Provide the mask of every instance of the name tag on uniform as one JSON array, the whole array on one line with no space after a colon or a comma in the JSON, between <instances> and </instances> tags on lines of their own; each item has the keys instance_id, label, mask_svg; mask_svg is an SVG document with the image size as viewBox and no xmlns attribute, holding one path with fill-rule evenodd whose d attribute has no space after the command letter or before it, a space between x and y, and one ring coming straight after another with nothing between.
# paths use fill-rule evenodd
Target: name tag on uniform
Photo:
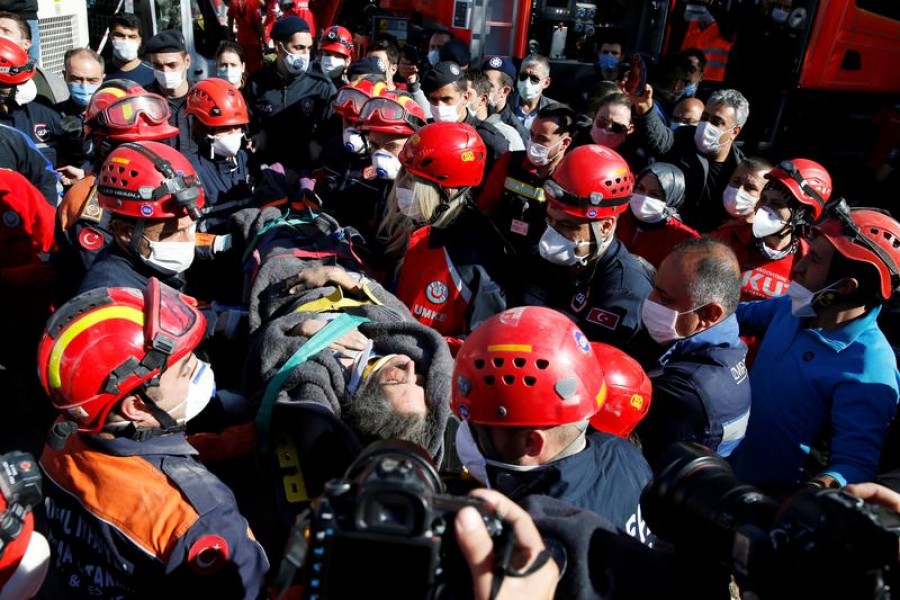
<instances>
[{"instance_id":1,"label":"name tag on uniform","mask_svg":"<svg viewBox=\"0 0 900 600\"><path fill-rule=\"evenodd\" d=\"M510 231L517 234L524 236L528 235L529 225L527 222L517 219L513 219L510 226Z\"/></svg>"}]
</instances>

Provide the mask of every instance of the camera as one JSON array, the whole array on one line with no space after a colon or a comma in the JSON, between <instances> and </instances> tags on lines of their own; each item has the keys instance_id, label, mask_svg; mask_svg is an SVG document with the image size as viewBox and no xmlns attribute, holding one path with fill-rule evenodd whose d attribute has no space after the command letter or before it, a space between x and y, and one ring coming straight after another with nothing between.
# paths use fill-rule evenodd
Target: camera
<instances>
[{"instance_id":1,"label":"camera","mask_svg":"<svg viewBox=\"0 0 900 600\"><path fill-rule=\"evenodd\" d=\"M13 451L0 455L0 488L6 507L0 514L0 555L1 557L7 545L17 539L24 529L26 514L41 501L41 475L36 462L31 454L19 451Z\"/></svg>"},{"instance_id":2,"label":"camera","mask_svg":"<svg viewBox=\"0 0 900 600\"><path fill-rule=\"evenodd\" d=\"M883 507L871 505L845 492L831 489L801 489L780 502L738 480L724 460L702 445L691 443L677 443L668 448L663 456L664 467L644 492L641 503L644 516L655 535L674 545L676 552L684 551L717 561L729 568L742 591L752 591L761 599L809 597L852 598L856 599L900 597L895 591L897 583L900 522L897 514Z\"/></svg>"},{"instance_id":3,"label":"camera","mask_svg":"<svg viewBox=\"0 0 900 600\"><path fill-rule=\"evenodd\" d=\"M303 564L298 574L304 597L313 600L366 597L416 600L466 598L472 596L472 583L469 568L458 547L454 531L455 516L462 507L473 506L479 511L493 542L497 568L503 568L510 560L513 542L511 528L479 499L445 494L443 484L427 453L417 445L399 440L382 440L367 447L347 469L344 478L327 482L323 495L314 502L309 519L299 519L288 543L288 558L293 553L296 565ZM304 546L305 560L300 559L297 547Z\"/></svg>"}]
</instances>

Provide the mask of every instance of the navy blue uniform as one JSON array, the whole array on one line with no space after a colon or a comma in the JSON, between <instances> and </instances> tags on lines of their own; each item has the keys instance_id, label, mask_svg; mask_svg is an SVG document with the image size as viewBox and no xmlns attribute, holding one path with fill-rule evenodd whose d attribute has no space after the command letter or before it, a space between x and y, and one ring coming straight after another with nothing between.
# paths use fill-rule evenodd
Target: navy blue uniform
<instances>
[{"instance_id":1,"label":"navy blue uniform","mask_svg":"<svg viewBox=\"0 0 900 600\"><path fill-rule=\"evenodd\" d=\"M723 456L729 456L744 437L750 413L751 389L745 361L748 347L740 340L737 318L733 315L717 325L696 335L677 341L660 359L661 368L649 372L653 387L653 401L648 414L637 427L645 457L655 469L663 451L669 444L681 441L700 442Z\"/></svg>"},{"instance_id":2,"label":"navy blue uniform","mask_svg":"<svg viewBox=\"0 0 900 600\"><path fill-rule=\"evenodd\" d=\"M555 265L537 256L531 261L522 304L544 306L564 312L573 318L580 329L592 340L611 344L629 353L644 364L656 348L644 331L641 319L641 306L652 290L650 276L638 261L617 239L613 239L604 254L574 277L568 267Z\"/></svg>"},{"instance_id":3,"label":"navy blue uniform","mask_svg":"<svg viewBox=\"0 0 900 600\"><path fill-rule=\"evenodd\" d=\"M59 191L57 187L58 180L52 166L41 152L32 145L31 138L27 137L24 132L8 126L0 125L0 168L4 168L17 171L27 178L42 194L51 206L56 207L59 202Z\"/></svg>"},{"instance_id":4,"label":"navy blue uniform","mask_svg":"<svg viewBox=\"0 0 900 600\"><path fill-rule=\"evenodd\" d=\"M637 448L628 441L606 433L596 432L586 436L587 445L582 451L537 469L523 472L510 471L487 465L487 473L492 487L517 501L532 495L539 494L556 498L576 507L592 511L635 538L646 541L650 534L639 512L640 494L652 477L651 469Z\"/></svg>"},{"instance_id":5,"label":"navy blue uniform","mask_svg":"<svg viewBox=\"0 0 900 600\"><path fill-rule=\"evenodd\" d=\"M250 206L253 201L248 156L245 150L240 150L233 159L218 157L214 159L209 158L209 147L205 142L199 150L188 155L189 160L196 170L205 192L206 205L203 210L203 217L198 222L198 231L218 234L227 232L227 221L231 214L243 208Z\"/></svg>"},{"instance_id":6,"label":"navy blue uniform","mask_svg":"<svg viewBox=\"0 0 900 600\"><path fill-rule=\"evenodd\" d=\"M109 439L71 434L60 451L46 445L40 461L45 477L47 535L60 576L60 584L71 598L127 598L198 597L252 599L260 597L268 562L261 546L253 538L247 522L239 513L234 496L226 486L193 458L198 454L181 433L166 435L139 442L124 438Z\"/></svg>"},{"instance_id":7,"label":"navy blue uniform","mask_svg":"<svg viewBox=\"0 0 900 600\"><path fill-rule=\"evenodd\" d=\"M94 261L81 283L76 295L94 289L108 287L129 287L139 289L144 289L150 277L157 277L162 283L179 290L184 287L184 279L182 274L168 276L161 274L137 259L129 256L121 249L117 243L111 243L103 249Z\"/></svg>"},{"instance_id":8,"label":"navy blue uniform","mask_svg":"<svg viewBox=\"0 0 900 600\"><path fill-rule=\"evenodd\" d=\"M8 112L0 112L0 124L11 126L26 134L36 145L38 149L50 162L54 168L58 166L57 157L57 147L66 137L61 123L60 114L53 109L37 101L33 101L21 106L9 106Z\"/></svg>"},{"instance_id":9,"label":"navy blue uniform","mask_svg":"<svg viewBox=\"0 0 900 600\"><path fill-rule=\"evenodd\" d=\"M315 139L323 139L320 129L331 116L331 100L337 91L331 81L323 75L313 72L308 72L287 78L281 74L274 63L253 74L248 84L245 95L251 114L251 133L265 132L266 144L262 163L280 162L287 168L298 170L310 168L309 142Z\"/></svg>"},{"instance_id":10,"label":"navy blue uniform","mask_svg":"<svg viewBox=\"0 0 900 600\"><path fill-rule=\"evenodd\" d=\"M169 105L170 113L168 123L179 130L179 135L158 141L174 148L187 156L187 155L196 151L198 147L191 135L191 129L188 117L186 113L187 95L178 98L168 97L163 89L154 81L152 84L144 86L147 91L164 97Z\"/></svg>"}]
</instances>

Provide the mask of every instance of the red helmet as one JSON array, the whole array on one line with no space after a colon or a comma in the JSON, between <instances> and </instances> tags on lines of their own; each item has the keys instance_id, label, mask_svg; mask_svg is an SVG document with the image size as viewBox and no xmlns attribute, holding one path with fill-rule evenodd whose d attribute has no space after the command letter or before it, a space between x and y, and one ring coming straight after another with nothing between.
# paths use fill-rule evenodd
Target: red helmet
<instances>
[{"instance_id":1,"label":"red helmet","mask_svg":"<svg viewBox=\"0 0 900 600\"><path fill-rule=\"evenodd\" d=\"M380 96L388 90L387 84L383 82L377 82L363 78L343 86L337 93L334 103L334 112L353 123L357 123L362 107L370 98Z\"/></svg>"},{"instance_id":2,"label":"red helmet","mask_svg":"<svg viewBox=\"0 0 900 600\"><path fill-rule=\"evenodd\" d=\"M191 115L208 127L231 126L242 126L249 123L249 114L243 95L230 83L222 79L214 78L209 78L196 83L190 90L187 97L186 114Z\"/></svg>"},{"instance_id":3,"label":"red helmet","mask_svg":"<svg viewBox=\"0 0 900 600\"><path fill-rule=\"evenodd\" d=\"M170 112L167 101L161 96L147 92L144 88L129 80L111 80L106 82L92 96L85 110L85 135L95 134L109 139L123 141L151 141L169 138L179 134L179 130L168 123Z\"/></svg>"},{"instance_id":4,"label":"red helmet","mask_svg":"<svg viewBox=\"0 0 900 600\"><path fill-rule=\"evenodd\" d=\"M627 439L634 428L646 415L650 407L652 395L652 383L644 370L636 360L622 350L604 343L592 342L591 346L595 356L601 367L608 390L606 399L599 411L590 419L590 423L595 429Z\"/></svg>"},{"instance_id":5,"label":"red helmet","mask_svg":"<svg viewBox=\"0 0 900 600\"><path fill-rule=\"evenodd\" d=\"M198 218L205 203L205 194L193 167L186 157L175 149L158 142L123 143L112 151L103 163L98 176L98 198L100 206L115 214L142 219L158 219L179 218L188 215Z\"/></svg>"},{"instance_id":6,"label":"red helmet","mask_svg":"<svg viewBox=\"0 0 900 600\"><path fill-rule=\"evenodd\" d=\"M36 68L36 64L21 47L11 40L0 37L0 84L9 86L22 84L34 77Z\"/></svg>"},{"instance_id":7,"label":"red helmet","mask_svg":"<svg viewBox=\"0 0 900 600\"><path fill-rule=\"evenodd\" d=\"M359 115L359 130L364 131L375 131L406 136L410 136L427 124L427 118L423 109L412 97L407 94L388 91L380 97L372 98L364 104Z\"/></svg>"},{"instance_id":8,"label":"red helmet","mask_svg":"<svg viewBox=\"0 0 900 600\"><path fill-rule=\"evenodd\" d=\"M544 189L547 198L556 208L569 215L584 219L595 220L618 215L627 210L634 183L634 177L626 161L616 151L604 146L591 144L578 147L566 153L550 179L545 182Z\"/></svg>"},{"instance_id":9,"label":"red helmet","mask_svg":"<svg viewBox=\"0 0 900 600\"><path fill-rule=\"evenodd\" d=\"M399 156L402 165L408 172L433 182L444 188L458 188L479 185L483 178L487 152L484 141L472 126L463 123L435 122L424 126L407 141Z\"/></svg>"},{"instance_id":10,"label":"red helmet","mask_svg":"<svg viewBox=\"0 0 900 600\"><path fill-rule=\"evenodd\" d=\"M822 165L814 161L806 159L792 159L781 163L766 174L765 179L778 181L787 188L796 200L805 205L811 207L811 221L815 222L819 220L823 213L825 205L829 199L832 191L832 181L830 175Z\"/></svg>"},{"instance_id":11,"label":"red helmet","mask_svg":"<svg viewBox=\"0 0 900 600\"><path fill-rule=\"evenodd\" d=\"M510 426L552 426L581 422L593 416L603 404L606 393L604 377L585 335L567 316L548 308L529 306L507 310L486 320L463 342L456 359L452 383L451 407L460 418L474 424Z\"/></svg>"},{"instance_id":12,"label":"red helmet","mask_svg":"<svg viewBox=\"0 0 900 600\"><path fill-rule=\"evenodd\" d=\"M145 384L153 384L161 373L193 350L203 338L206 325L204 317L196 307L194 299L183 295L151 278L144 291L128 288L99 288L75 297L55 312L49 321L40 343L38 353L38 368L40 379L55 408L78 423L80 431L94 433L102 428L109 412L119 401Z\"/></svg>"},{"instance_id":13,"label":"red helmet","mask_svg":"<svg viewBox=\"0 0 900 600\"><path fill-rule=\"evenodd\" d=\"M340 26L333 26L323 31L320 46L320 51L328 51L336 53L348 58L352 56L354 48L352 33L344 27Z\"/></svg>"},{"instance_id":14,"label":"red helmet","mask_svg":"<svg viewBox=\"0 0 900 600\"><path fill-rule=\"evenodd\" d=\"M820 234L824 235L840 254L850 260L863 262L874 266L879 272L881 285L880 292L882 297L886 302L900 287L900 224L887 214L876 209L861 208L841 211L826 220L816 229Z\"/></svg>"}]
</instances>

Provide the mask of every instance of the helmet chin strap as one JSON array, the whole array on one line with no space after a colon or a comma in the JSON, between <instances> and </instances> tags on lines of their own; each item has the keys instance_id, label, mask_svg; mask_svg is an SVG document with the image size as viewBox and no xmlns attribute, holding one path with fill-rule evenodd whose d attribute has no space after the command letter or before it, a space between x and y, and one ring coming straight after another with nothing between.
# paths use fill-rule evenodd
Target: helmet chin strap
<instances>
[{"instance_id":1,"label":"helmet chin strap","mask_svg":"<svg viewBox=\"0 0 900 600\"><path fill-rule=\"evenodd\" d=\"M446 201L437 206L430 220L432 224L439 220L441 216L447 212L468 201L468 192L471 188L467 186L462 188L455 194L451 197L447 196L446 190L443 188L439 188L441 194Z\"/></svg>"},{"instance_id":2,"label":"helmet chin strap","mask_svg":"<svg viewBox=\"0 0 900 600\"><path fill-rule=\"evenodd\" d=\"M144 236L145 230L145 219L136 219L133 226L131 240L129 241L128 248L136 258L141 258L142 255L140 251L140 242Z\"/></svg>"},{"instance_id":3,"label":"helmet chin strap","mask_svg":"<svg viewBox=\"0 0 900 600\"><path fill-rule=\"evenodd\" d=\"M150 398L146 390L146 386L141 386L135 392L141 399L145 405L148 412L160 423L161 427L157 428L138 428L132 422L119 433L116 434L122 437L126 437L136 441L142 441L163 435L185 432L186 426L184 423L178 423L170 414L159 407L155 401Z\"/></svg>"},{"instance_id":4,"label":"helmet chin strap","mask_svg":"<svg viewBox=\"0 0 900 600\"><path fill-rule=\"evenodd\" d=\"M592 221L590 224L590 229L596 243L596 247L592 255L587 255L591 258L599 258L604 254L611 243L615 232L615 223L608 237L603 238L601 234L601 227L599 221ZM583 264L586 264L587 260L585 260Z\"/></svg>"}]
</instances>

